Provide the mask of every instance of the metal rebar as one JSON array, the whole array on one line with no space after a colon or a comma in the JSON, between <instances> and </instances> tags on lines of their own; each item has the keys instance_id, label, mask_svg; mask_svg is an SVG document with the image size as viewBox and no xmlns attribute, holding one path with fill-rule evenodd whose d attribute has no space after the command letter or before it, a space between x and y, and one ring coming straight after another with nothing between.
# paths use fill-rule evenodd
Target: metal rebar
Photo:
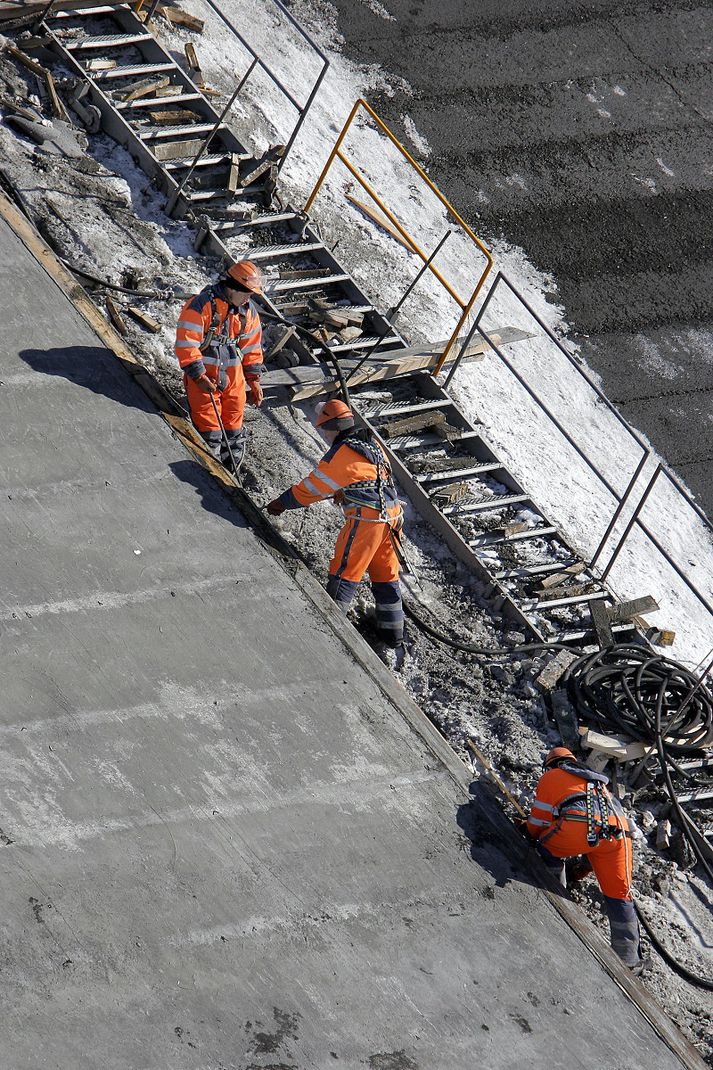
<instances>
[{"instance_id":1,"label":"metal rebar","mask_svg":"<svg viewBox=\"0 0 713 1070\"><path fill-rule=\"evenodd\" d=\"M631 479L593 556L589 564L590 569L594 567L604 548L608 540L626 505L640 474L651 455L651 450L645 450Z\"/></svg>"},{"instance_id":2,"label":"metal rebar","mask_svg":"<svg viewBox=\"0 0 713 1070\"><path fill-rule=\"evenodd\" d=\"M619 540L611 557L600 578L602 583L605 583L621 551L647 500L652 491L658 477L663 468L659 463L643 494L636 507L622 535Z\"/></svg>"},{"instance_id":3,"label":"metal rebar","mask_svg":"<svg viewBox=\"0 0 713 1070\"><path fill-rule=\"evenodd\" d=\"M208 133L201 144L189 168L176 189L167 202L165 210L168 215L172 213L177 201L212 139L218 130L242 88L257 64L257 60L253 60L248 70L236 87L213 127Z\"/></svg>"}]
</instances>

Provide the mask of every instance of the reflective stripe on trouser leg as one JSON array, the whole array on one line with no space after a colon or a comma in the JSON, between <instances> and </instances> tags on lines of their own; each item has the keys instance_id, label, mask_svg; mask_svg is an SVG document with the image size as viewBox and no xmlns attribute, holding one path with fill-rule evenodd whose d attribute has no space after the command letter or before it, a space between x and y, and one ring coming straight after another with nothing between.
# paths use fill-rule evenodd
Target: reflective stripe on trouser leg
<instances>
[{"instance_id":1,"label":"reflective stripe on trouser leg","mask_svg":"<svg viewBox=\"0 0 713 1070\"><path fill-rule=\"evenodd\" d=\"M376 616L377 628L386 641L396 645L402 642L404 633L404 616L399 582L397 580L386 582L371 582L376 605Z\"/></svg>"},{"instance_id":2,"label":"reflective stripe on trouser leg","mask_svg":"<svg viewBox=\"0 0 713 1070\"><path fill-rule=\"evenodd\" d=\"M626 966L637 966L640 962L640 937L638 921L633 901L629 899L623 900L604 896L610 926L611 946Z\"/></svg>"},{"instance_id":3,"label":"reflective stripe on trouser leg","mask_svg":"<svg viewBox=\"0 0 713 1070\"><path fill-rule=\"evenodd\" d=\"M352 601L358 586L357 582L342 579L338 576L334 575L330 575L326 587L327 592L336 603L342 612L346 614Z\"/></svg>"},{"instance_id":4,"label":"reflective stripe on trouser leg","mask_svg":"<svg viewBox=\"0 0 713 1070\"><path fill-rule=\"evenodd\" d=\"M564 859L557 857L550 852L545 846L538 844L537 851L553 877L565 890L567 886L566 879L565 864Z\"/></svg>"}]
</instances>

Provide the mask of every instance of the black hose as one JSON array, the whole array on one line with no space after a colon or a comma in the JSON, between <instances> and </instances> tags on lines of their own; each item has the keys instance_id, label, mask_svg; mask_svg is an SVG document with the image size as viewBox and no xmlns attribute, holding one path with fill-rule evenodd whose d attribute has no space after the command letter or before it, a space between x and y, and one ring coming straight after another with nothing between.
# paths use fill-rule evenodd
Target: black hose
<instances>
[{"instance_id":1,"label":"black hose","mask_svg":"<svg viewBox=\"0 0 713 1070\"><path fill-rule=\"evenodd\" d=\"M637 916L643 927L650 941L658 953L671 969L691 985L713 991L713 980L694 973L676 959L673 955L660 941L654 929L637 903L634 903Z\"/></svg>"},{"instance_id":2,"label":"black hose","mask_svg":"<svg viewBox=\"0 0 713 1070\"><path fill-rule=\"evenodd\" d=\"M671 775L678 767L674 756L684 756L709 748L713 743L713 696L706 685L683 665L652 653L646 648L622 644L581 657L566 670L563 679L575 708L593 718L600 727L620 729L633 738L655 746L667 794L678 819L679 826L693 853L713 884L713 870L698 842L702 835L690 816L684 812L678 800Z\"/></svg>"},{"instance_id":3,"label":"black hose","mask_svg":"<svg viewBox=\"0 0 713 1070\"><path fill-rule=\"evenodd\" d=\"M416 611L412 602L403 600L403 607L405 615L414 622L419 629L436 641L448 646L453 649L478 656L489 657L496 659L539 650L557 650L572 649L564 644L543 642L528 643L505 648L493 648L481 647L452 638L430 624Z\"/></svg>"},{"instance_id":4,"label":"black hose","mask_svg":"<svg viewBox=\"0 0 713 1070\"><path fill-rule=\"evenodd\" d=\"M110 282L85 270L78 267L63 257L58 257L65 266L75 274L87 279L96 284L114 291L138 297L165 300L173 297L185 296L180 294L176 294L172 291L142 290L134 289Z\"/></svg>"},{"instance_id":5,"label":"black hose","mask_svg":"<svg viewBox=\"0 0 713 1070\"><path fill-rule=\"evenodd\" d=\"M295 329L297 333L308 339L311 344L317 343L326 355L329 361L334 367L344 402L350 407L350 399L348 385L336 354L322 341L316 338L305 328L298 324L291 322L279 314L266 309L264 305L261 305L261 315L287 326Z\"/></svg>"}]
</instances>

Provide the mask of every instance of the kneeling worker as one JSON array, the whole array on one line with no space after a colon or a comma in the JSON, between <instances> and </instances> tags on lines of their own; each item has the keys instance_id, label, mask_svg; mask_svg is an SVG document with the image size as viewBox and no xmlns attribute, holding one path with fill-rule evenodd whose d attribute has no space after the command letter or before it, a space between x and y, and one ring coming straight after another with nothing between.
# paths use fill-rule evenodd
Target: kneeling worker
<instances>
[{"instance_id":1,"label":"kneeling worker","mask_svg":"<svg viewBox=\"0 0 713 1070\"><path fill-rule=\"evenodd\" d=\"M632 894L632 865L633 857L630 827L620 803L607 789L608 778L578 763L573 753L565 747L556 747L547 754L526 827L527 835L537 842L538 851L561 883L565 884L564 859L584 855L594 871L604 897L609 921L612 947L628 967L641 966L639 929Z\"/></svg>"},{"instance_id":2,"label":"kneeling worker","mask_svg":"<svg viewBox=\"0 0 713 1070\"><path fill-rule=\"evenodd\" d=\"M217 284L207 287L184 305L177 326L175 350L182 371L193 424L211 449L226 466L230 466L230 450L237 451L244 439L243 422L247 382L251 404L260 406L263 396L260 379L263 368L261 323L251 298L262 293L262 274L259 267L249 260L243 260L229 267ZM221 420L226 434L224 440L221 429Z\"/></svg>"},{"instance_id":3,"label":"kneeling worker","mask_svg":"<svg viewBox=\"0 0 713 1070\"><path fill-rule=\"evenodd\" d=\"M344 509L345 523L338 537L329 570L328 592L345 614L364 575L368 571L376 604L376 624L380 636L389 646L398 647L403 642L404 620L399 581L399 563L398 548L403 515L386 455L368 431L356 429L353 414L346 404L338 399L317 405L314 425L330 447L312 473L266 506L268 513L276 517L286 510L310 506L316 502L331 498Z\"/></svg>"}]
</instances>

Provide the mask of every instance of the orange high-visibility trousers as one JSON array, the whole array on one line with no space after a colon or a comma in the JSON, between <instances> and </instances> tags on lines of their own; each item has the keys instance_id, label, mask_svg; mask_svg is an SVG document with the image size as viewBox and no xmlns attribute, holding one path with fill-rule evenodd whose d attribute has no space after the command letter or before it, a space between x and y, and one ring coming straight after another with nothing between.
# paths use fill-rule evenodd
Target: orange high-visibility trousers
<instances>
[{"instance_id":1,"label":"orange high-visibility trousers","mask_svg":"<svg viewBox=\"0 0 713 1070\"><path fill-rule=\"evenodd\" d=\"M398 581L399 575L399 563L394 548L388 523L379 521L379 510L361 506L357 516L349 516L339 534L329 569L329 575L358 584L367 571L372 582L378 583ZM392 510L395 518L399 515L399 508Z\"/></svg>"},{"instance_id":2,"label":"orange high-visibility trousers","mask_svg":"<svg viewBox=\"0 0 713 1070\"><path fill-rule=\"evenodd\" d=\"M184 376L184 383L193 423L199 432L220 432L220 428L211 399L213 398L226 431L238 430L242 427L246 400L246 383L241 365L237 365L226 368L227 386L222 390L210 395L200 390L189 376ZM215 384L217 380L217 369L210 367L205 372Z\"/></svg>"},{"instance_id":3,"label":"orange high-visibility trousers","mask_svg":"<svg viewBox=\"0 0 713 1070\"><path fill-rule=\"evenodd\" d=\"M595 847L587 843L586 823L569 820L565 817L557 831L544 837L543 848L557 858L563 859L585 854L589 859L603 894L608 897L624 900L632 898L632 868L633 856L630 835L623 834L629 831L628 821L624 816L611 819L623 831L619 838L601 839Z\"/></svg>"}]
</instances>

